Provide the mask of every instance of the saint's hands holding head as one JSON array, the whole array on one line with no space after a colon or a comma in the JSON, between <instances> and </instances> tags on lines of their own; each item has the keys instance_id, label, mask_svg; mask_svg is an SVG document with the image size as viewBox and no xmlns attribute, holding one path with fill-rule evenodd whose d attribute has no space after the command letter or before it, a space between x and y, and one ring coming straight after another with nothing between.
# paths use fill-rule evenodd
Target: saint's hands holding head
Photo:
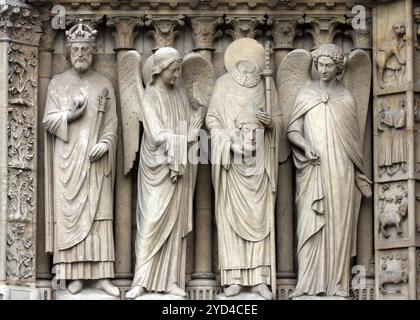
<instances>
[{"instance_id":1,"label":"saint's hands holding head","mask_svg":"<svg viewBox=\"0 0 420 320\"><path fill-rule=\"evenodd\" d=\"M215 192L216 216L221 283L226 297L236 296L245 291L251 291L258 294L264 299L273 299L276 279L274 237L274 211L277 174L277 148L281 123L281 117L278 106L276 90L271 91L268 102L263 79L261 75L265 64L265 48L254 39L241 39L232 43L225 53L225 65L228 72L217 79L206 118L206 124L211 133L212 179ZM267 104L272 105L272 113L267 111Z\"/></svg>"}]
</instances>

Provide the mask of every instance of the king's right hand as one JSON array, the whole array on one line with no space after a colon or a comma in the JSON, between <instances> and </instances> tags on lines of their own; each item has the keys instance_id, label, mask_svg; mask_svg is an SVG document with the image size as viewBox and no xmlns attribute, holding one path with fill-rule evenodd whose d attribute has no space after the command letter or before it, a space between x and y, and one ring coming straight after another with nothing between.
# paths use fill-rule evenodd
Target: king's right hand
<instances>
[{"instance_id":1,"label":"king's right hand","mask_svg":"<svg viewBox=\"0 0 420 320\"><path fill-rule=\"evenodd\" d=\"M84 113L86 109L88 103L88 99L82 94L80 94L73 99L73 106L69 111L68 118L68 122L72 122L80 118Z\"/></svg>"}]
</instances>

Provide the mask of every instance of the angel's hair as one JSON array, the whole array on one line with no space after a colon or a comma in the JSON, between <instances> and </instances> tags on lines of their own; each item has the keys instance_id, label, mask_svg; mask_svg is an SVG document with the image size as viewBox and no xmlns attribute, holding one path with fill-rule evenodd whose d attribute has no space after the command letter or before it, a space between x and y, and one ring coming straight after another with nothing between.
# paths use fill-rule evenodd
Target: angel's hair
<instances>
[{"instance_id":1,"label":"angel's hair","mask_svg":"<svg viewBox=\"0 0 420 320\"><path fill-rule=\"evenodd\" d=\"M314 66L318 71L318 59L323 56L331 58L333 60L337 67L337 75L340 76L343 74L345 66L346 59L344 54L342 52L341 48L334 44L323 44L317 49L313 52L312 53Z\"/></svg>"},{"instance_id":2,"label":"angel's hair","mask_svg":"<svg viewBox=\"0 0 420 320\"><path fill-rule=\"evenodd\" d=\"M169 47L165 47L158 49L153 55L153 60L154 66L151 77L150 84L153 84L157 76L175 62L182 63L182 57L179 51L173 48Z\"/></svg>"}]
</instances>

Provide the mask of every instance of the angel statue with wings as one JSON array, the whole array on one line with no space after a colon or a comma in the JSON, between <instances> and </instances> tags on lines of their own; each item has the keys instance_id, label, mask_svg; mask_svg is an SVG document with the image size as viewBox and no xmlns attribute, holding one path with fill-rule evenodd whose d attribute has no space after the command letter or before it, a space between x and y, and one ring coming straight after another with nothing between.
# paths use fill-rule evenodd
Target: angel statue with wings
<instances>
[{"instance_id":1,"label":"angel statue with wings","mask_svg":"<svg viewBox=\"0 0 420 320\"><path fill-rule=\"evenodd\" d=\"M333 44L324 44L312 53L299 49L291 52L282 62L280 68L281 77L296 88L294 102L288 101L292 107L289 113L287 132L287 136L292 146L294 161L296 168L296 200L298 219L297 233L298 243L298 282L291 298L325 297L336 298L349 298L350 272L350 258L355 255L358 215L360 207L361 196L371 197L371 183L364 173L362 146L369 98L371 69L369 56L363 50L353 50L347 60L340 47ZM320 79L310 80L312 62Z\"/></svg>"},{"instance_id":2,"label":"angel statue with wings","mask_svg":"<svg viewBox=\"0 0 420 320\"><path fill-rule=\"evenodd\" d=\"M281 119L276 91L273 80L269 77L268 88L273 90L266 91L262 74L266 64L266 52L261 44L254 39L244 38L231 43L225 53L225 67L228 72L217 79L210 103L206 121L207 126L211 133L212 180L215 192L216 219L218 234L218 243L221 283L224 288L224 296L229 298L234 296L242 298L249 295L254 299L260 298L269 300L274 298L276 278L275 260L274 215L277 175L277 159ZM247 154L256 156L250 161L244 158Z\"/></svg>"},{"instance_id":3,"label":"angel statue with wings","mask_svg":"<svg viewBox=\"0 0 420 320\"><path fill-rule=\"evenodd\" d=\"M192 210L197 168L197 163L189 158L190 150L197 145L198 135L203 122L203 110L209 97L214 79L211 78L214 72L209 62L198 53L190 53L183 58L175 48L165 47L159 49L147 59L140 74L141 56L135 51L129 51L121 59L119 80L122 112L126 173L130 170L135 159L138 146L138 140L140 120L143 126L143 136L141 145L138 176L138 191L136 217L137 221L137 233L135 243L136 260L135 273L131 289L126 294L127 299L146 298L143 294L150 293L166 294L174 299L181 299L185 297L186 236L192 231ZM185 89L178 84L182 69L185 73L182 78ZM147 85L143 90L142 77Z\"/></svg>"}]
</instances>

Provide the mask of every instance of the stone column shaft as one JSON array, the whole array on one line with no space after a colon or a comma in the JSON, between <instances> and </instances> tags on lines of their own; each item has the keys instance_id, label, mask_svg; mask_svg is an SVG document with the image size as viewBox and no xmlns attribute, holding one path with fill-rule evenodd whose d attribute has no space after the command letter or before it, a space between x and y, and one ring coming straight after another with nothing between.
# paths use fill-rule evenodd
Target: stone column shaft
<instances>
[{"instance_id":1,"label":"stone column shaft","mask_svg":"<svg viewBox=\"0 0 420 320\"><path fill-rule=\"evenodd\" d=\"M0 186L0 285L6 284L6 246L7 224L7 195L8 187L7 189L8 165L8 137L7 133L8 113L8 52L9 44L10 40L7 35L0 30L0 179L1 177Z\"/></svg>"}]
</instances>

